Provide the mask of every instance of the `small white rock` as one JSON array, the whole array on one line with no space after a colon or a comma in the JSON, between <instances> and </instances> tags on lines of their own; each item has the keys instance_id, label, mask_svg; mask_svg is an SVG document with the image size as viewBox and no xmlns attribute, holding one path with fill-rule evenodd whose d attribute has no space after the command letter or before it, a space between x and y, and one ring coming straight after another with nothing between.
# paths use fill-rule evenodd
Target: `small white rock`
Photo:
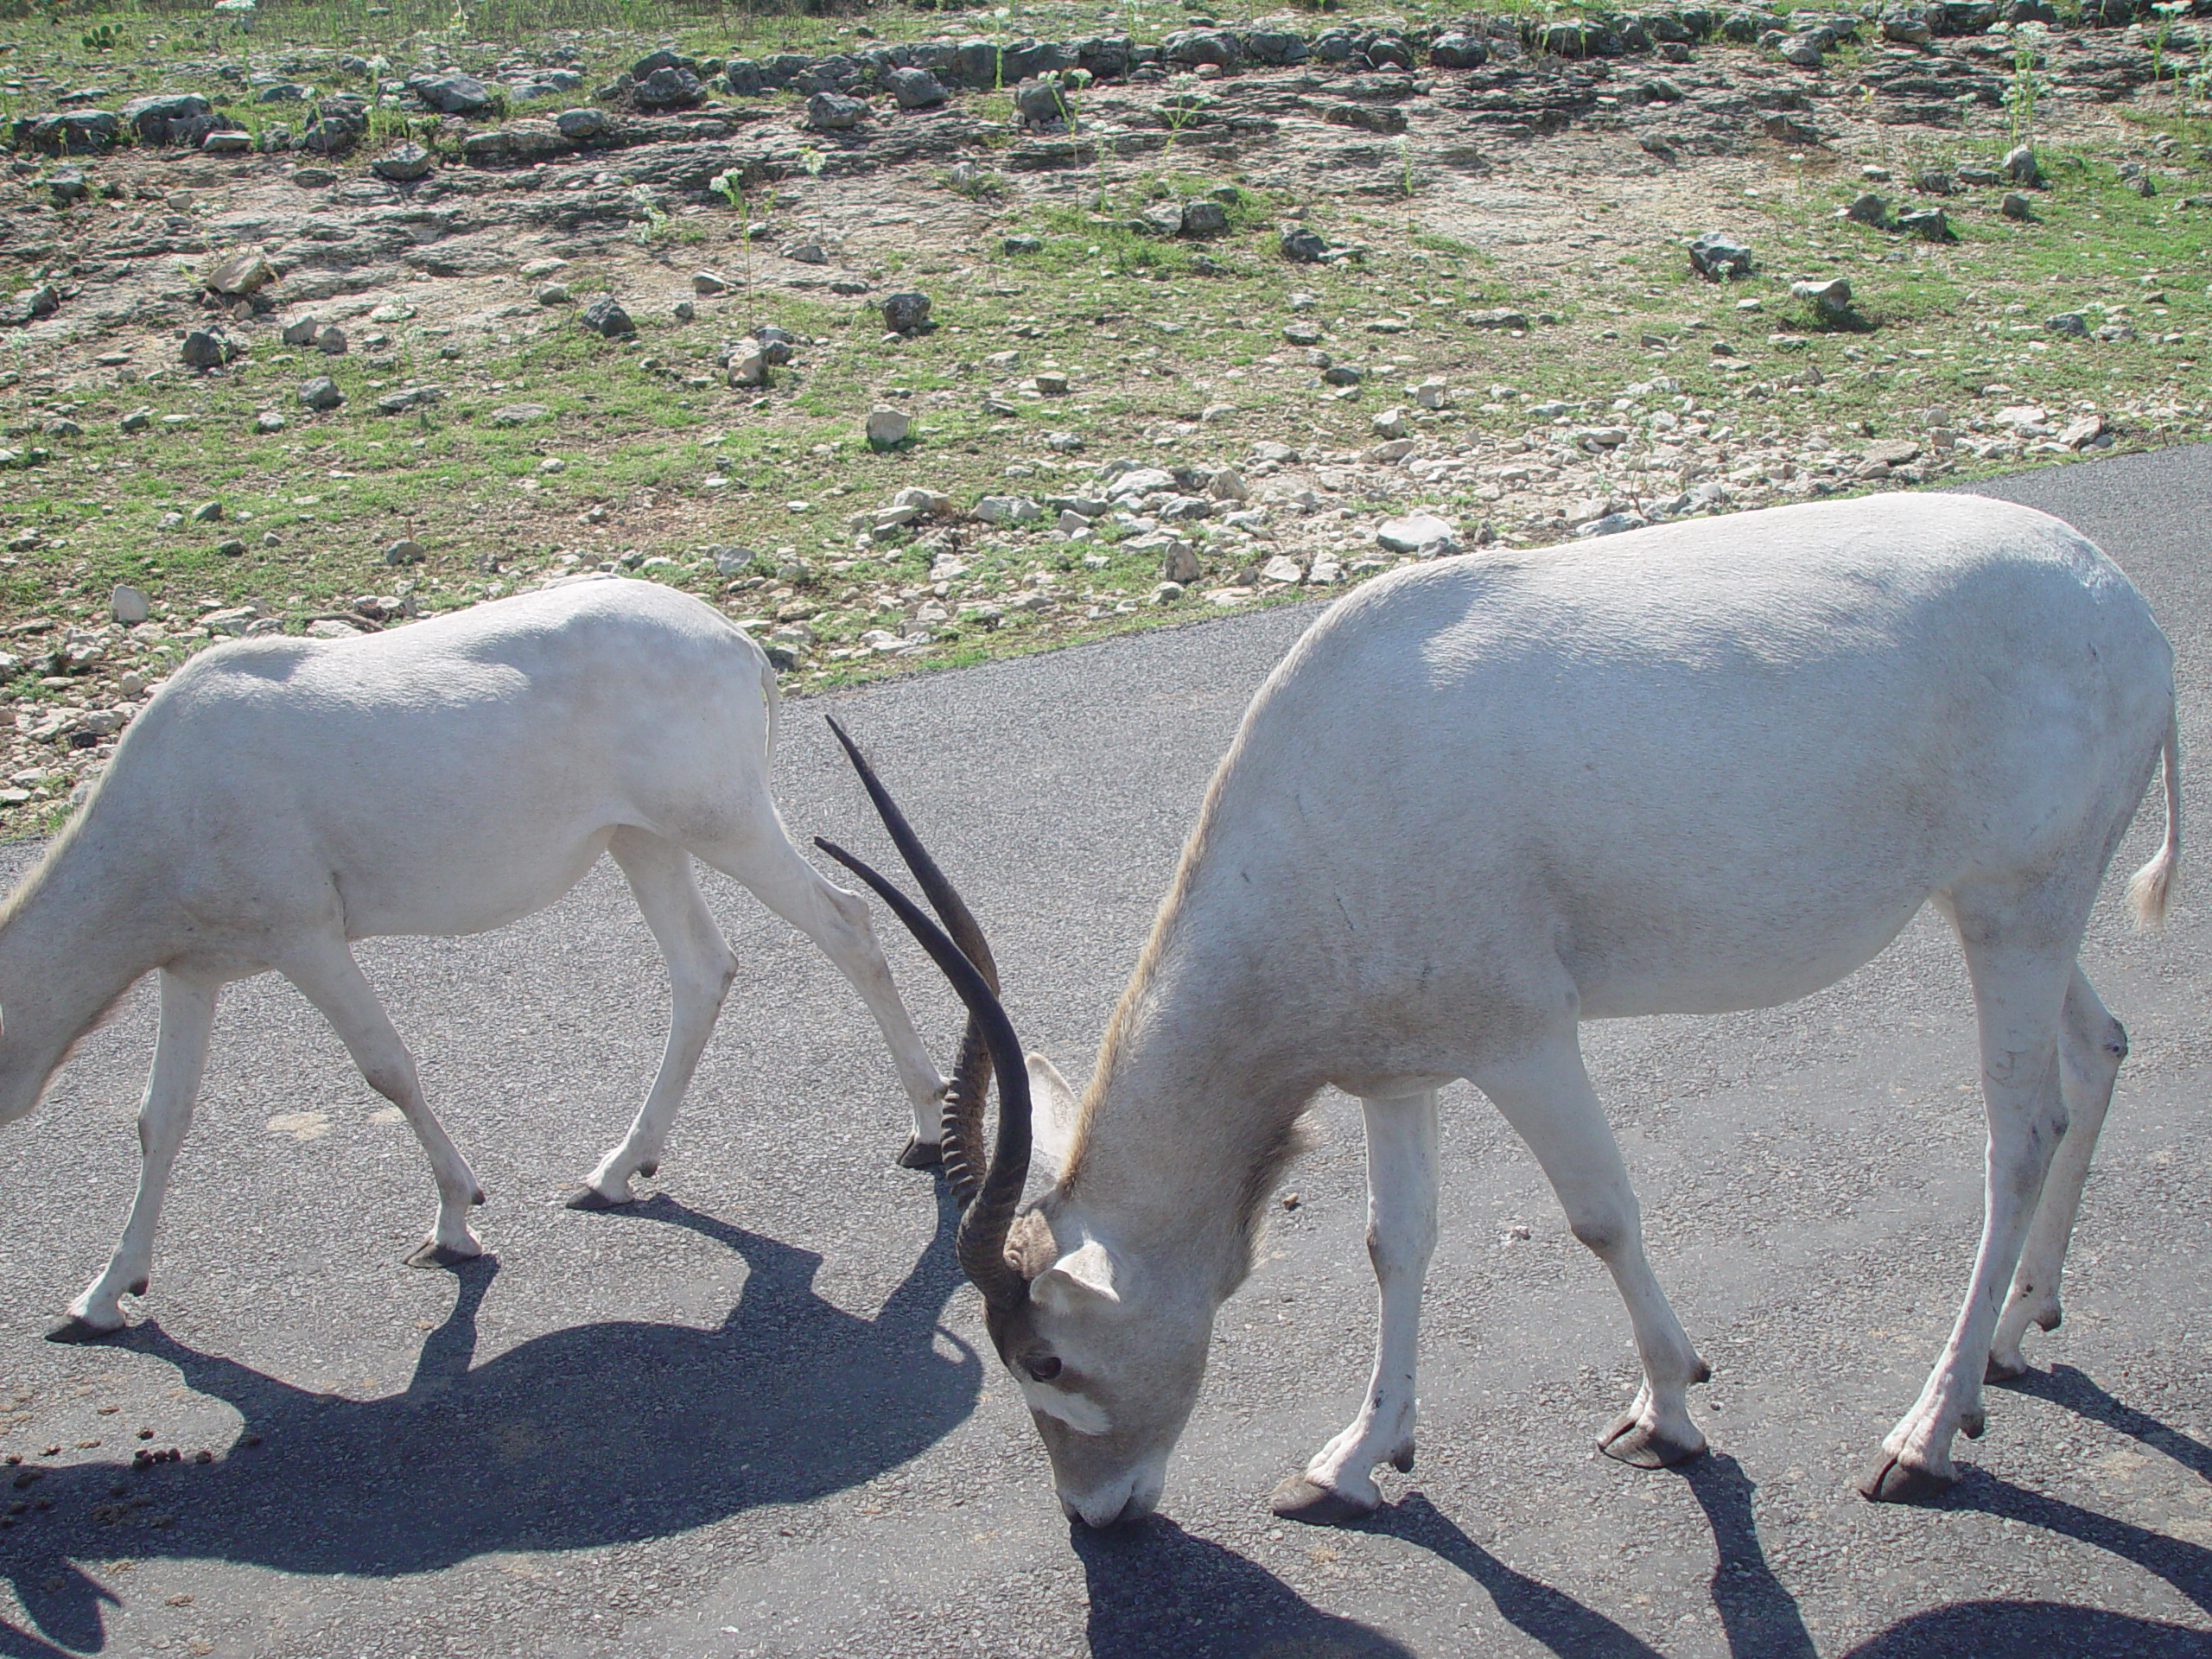
<instances>
[{"instance_id":1,"label":"small white rock","mask_svg":"<svg viewBox=\"0 0 2212 1659\"><path fill-rule=\"evenodd\" d=\"M867 442L874 448L889 448L906 442L911 431L912 418L903 410L890 406L877 406L868 416L865 428Z\"/></svg>"}]
</instances>

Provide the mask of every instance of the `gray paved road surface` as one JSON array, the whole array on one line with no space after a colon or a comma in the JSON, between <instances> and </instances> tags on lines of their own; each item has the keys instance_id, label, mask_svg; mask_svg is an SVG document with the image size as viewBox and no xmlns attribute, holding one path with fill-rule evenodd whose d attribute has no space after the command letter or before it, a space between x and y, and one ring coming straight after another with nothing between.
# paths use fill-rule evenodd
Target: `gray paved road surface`
<instances>
[{"instance_id":1,"label":"gray paved road surface","mask_svg":"<svg viewBox=\"0 0 2212 1659\"><path fill-rule=\"evenodd\" d=\"M451 1274L398 1266L432 1209L424 1160L295 995L270 980L233 989L139 1324L111 1345L55 1349L39 1332L105 1257L127 1206L152 1008L142 990L0 1148L0 1446L48 1467L0 1539L0 1655L499 1656L1615 1656L2200 1655L2212 1651L2212 1202L2207 1193L2209 931L2187 899L2163 940L2132 938L2102 909L2086 957L2135 1040L2074 1252L2064 1330L2032 1344L2038 1376L2001 1395L1956 1493L1932 1510L1867 1507L1849 1482L1920 1383L1961 1290L1977 1225L1980 1134L1968 1008L1955 950L1925 918L1873 968L1808 1002L1770 1013L1593 1027L1590 1058L1637 1172L1662 1275L1717 1375L1698 1405L1715 1450L1685 1471L1639 1474L1593 1456L1590 1437L1631 1389L1627 1329L1604 1274L1567 1235L1531 1160L1476 1096L1451 1096L1446 1226L1427 1304L1421 1462L1370 1524L1332 1533L1275 1522L1262 1499L1351 1413L1371 1331L1355 1109L1332 1098L1255 1279L1224 1313L1206 1394L1172 1473L1165 1516L1122 1536L1071 1535L1018 1400L988 1354L930 1178L892 1167L903 1103L865 1015L823 961L726 884L713 894L744 965L652 1198L620 1215L569 1212L556 1199L624 1126L658 1052L665 988L646 933L604 868L556 910L487 938L379 943L362 953L492 1197L480 1224L497 1257ZM1027 1039L1081 1072L1238 710L1306 617L1281 612L893 685L842 701L988 922ZM2184 739L2211 758L2212 451L2080 465L2000 486L2081 524L2137 575L2181 651ZM791 823L878 847L812 706L794 706L779 779ZM940 1051L955 1027L951 1002L902 939L893 963ZM2206 825L2209 758L2190 773L2193 823ZM187 1460L132 1472L139 1447L180 1448ZM2120 858L2148 855L2148 814Z\"/></svg>"}]
</instances>

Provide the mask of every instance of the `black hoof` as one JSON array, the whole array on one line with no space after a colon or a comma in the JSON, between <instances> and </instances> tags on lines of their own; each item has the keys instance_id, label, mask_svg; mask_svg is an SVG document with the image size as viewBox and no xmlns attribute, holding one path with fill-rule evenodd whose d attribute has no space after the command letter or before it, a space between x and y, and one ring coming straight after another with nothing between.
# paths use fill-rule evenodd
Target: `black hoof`
<instances>
[{"instance_id":1,"label":"black hoof","mask_svg":"<svg viewBox=\"0 0 2212 1659\"><path fill-rule=\"evenodd\" d=\"M1924 1502L1937 1497L1955 1483L1956 1477L1938 1477L1925 1471L1907 1467L1885 1452L1857 1484L1861 1496L1870 1502L1910 1503Z\"/></svg>"},{"instance_id":2,"label":"black hoof","mask_svg":"<svg viewBox=\"0 0 2212 1659\"><path fill-rule=\"evenodd\" d=\"M938 1143L925 1143L911 1136L895 1160L899 1166L912 1169L931 1168L939 1166L943 1161L941 1147Z\"/></svg>"},{"instance_id":3,"label":"black hoof","mask_svg":"<svg viewBox=\"0 0 2212 1659\"><path fill-rule=\"evenodd\" d=\"M1668 1439L1651 1427L1644 1427L1633 1413L1618 1418L1599 1440L1598 1447L1605 1455L1636 1468L1654 1469L1677 1466L1703 1454L1707 1447L1702 1439L1690 1445Z\"/></svg>"},{"instance_id":4,"label":"black hoof","mask_svg":"<svg viewBox=\"0 0 2212 1659\"><path fill-rule=\"evenodd\" d=\"M44 1333L46 1340L55 1344L84 1344L120 1334L128 1326L99 1327L78 1316L72 1315L54 1325Z\"/></svg>"},{"instance_id":5,"label":"black hoof","mask_svg":"<svg viewBox=\"0 0 2212 1659\"><path fill-rule=\"evenodd\" d=\"M1713 1374L1709 1364L1700 1358L1698 1363L1691 1380L1692 1385L1710 1382Z\"/></svg>"},{"instance_id":6,"label":"black hoof","mask_svg":"<svg viewBox=\"0 0 2212 1659\"><path fill-rule=\"evenodd\" d=\"M1269 1509L1277 1516L1317 1526L1338 1526L1371 1514L1374 1509L1322 1486L1302 1473L1286 1478L1274 1490L1269 1499Z\"/></svg>"},{"instance_id":7,"label":"black hoof","mask_svg":"<svg viewBox=\"0 0 2212 1659\"><path fill-rule=\"evenodd\" d=\"M472 1206L482 1206L487 1203L486 1196L483 1189L480 1186L474 1191L470 1202Z\"/></svg>"},{"instance_id":8,"label":"black hoof","mask_svg":"<svg viewBox=\"0 0 2212 1659\"><path fill-rule=\"evenodd\" d=\"M441 1243L427 1241L402 1259L404 1265L423 1269L449 1268L478 1259L481 1252L463 1252Z\"/></svg>"},{"instance_id":9,"label":"black hoof","mask_svg":"<svg viewBox=\"0 0 2212 1659\"><path fill-rule=\"evenodd\" d=\"M1993 1355L1986 1362L1984 1381L1986 1384L2008 1384L2020 1381L2031 1374L2031 1368L2024 1361L2018 1364L2001 1363Z\"/></svg>"},{"instance_id":10,"label":"black hoof","mask_svg":"<svg viewBox=\"0 0 2212 1659\"><path fill-rule=\"evenodd\" d=\"M637 1173L640 1178L651 1179L658 1175L658 1166L657 1162L642 1163L639 1167Z\"/></svg>"},{"instance_id":11,"label":"black hoof","mask_svg":"<svg viewBox=\"0 0 2212 1659\"><path fill-rule=\"evenodd\" d=\"M587 1185L564 1200L565 1206L572 1210L588 1211L602 1211L621 1207L631 1200L609 1198L596 1189Z\"/></svg>"},{"instance_id":12,"label":"black hoof","mask_svg":"<svg viewBox=\"0 0 2212 1659\"><path fill-rule=\"evenodd\" d=\"M1391 1465L1401 1473L1411 1473L1415 1465L1415 1447L1409 1444L1391 1453L1389 1460Z\"/></svg>"}]
</instances>

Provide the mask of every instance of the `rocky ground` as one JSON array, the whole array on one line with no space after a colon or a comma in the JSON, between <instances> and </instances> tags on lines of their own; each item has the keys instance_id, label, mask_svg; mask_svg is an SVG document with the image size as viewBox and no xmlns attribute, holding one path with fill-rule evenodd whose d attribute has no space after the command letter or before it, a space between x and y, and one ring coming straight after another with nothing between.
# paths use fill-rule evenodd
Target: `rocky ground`
<instances>
[{"instance_id":1,"label":"rocky ground","mask_svg":"<svg viewBox=\"0 0 2212 1659\"><path fill-rule=\"evenodd\" d=\"M1869 16L1685 10L1602 22L1189 28L1163 37L881 43L849 24L834 53L716 56L599 32L499 44L416 35L378 57L176 27L94 86L0 54L16 118L0 232L3 714L0 823L48 827L177 662L216 639L275 630L351 637L581 569L629 569L707 594L756 632L796 689L1257 603L1467 546L1511 546L2205 432L2209 126L2182 73L2212 54L2212 28L2113 6L2046 35L1992 33L1995 8L1960 4Z\"/></svg>"}]
</instances>

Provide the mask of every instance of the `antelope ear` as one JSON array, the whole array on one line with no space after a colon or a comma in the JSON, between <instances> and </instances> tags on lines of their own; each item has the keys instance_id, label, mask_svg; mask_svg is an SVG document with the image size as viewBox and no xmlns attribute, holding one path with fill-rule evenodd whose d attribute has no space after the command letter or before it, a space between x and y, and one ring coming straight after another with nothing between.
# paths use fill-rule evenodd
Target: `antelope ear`
<instances>
[{"instance_id":1,"label":"antelope ear","mask_svg":"<svg viewBox=\"0 0 2212 1659\"><path fill-rule=\"evenodd\" d=\"M1032 1137L1034 1154L1044 1160L1055 1180L1065 1166L1079 1115L1079 1103L1073 1090L1051 1061L1041 1053L1031 1052L1027 1056L1027 1069L1032 1099Z\"/></svg>"},{"instance_id":2,"label":"antelope ear","mask_svg":"<svg viewBox=\"0 0 2212 1659\"><path fill-rule=\"evenodd\" d=\"M1121 1299L1116 1286L1117 1263L1104 1243L1093 1238L1066 1255L1032 1282L1031 1297L1044 1306L1048 1313L1064 1314L1085 1303L1099 1301L1117 1305Z\"/></svg>"}]
</instances>

